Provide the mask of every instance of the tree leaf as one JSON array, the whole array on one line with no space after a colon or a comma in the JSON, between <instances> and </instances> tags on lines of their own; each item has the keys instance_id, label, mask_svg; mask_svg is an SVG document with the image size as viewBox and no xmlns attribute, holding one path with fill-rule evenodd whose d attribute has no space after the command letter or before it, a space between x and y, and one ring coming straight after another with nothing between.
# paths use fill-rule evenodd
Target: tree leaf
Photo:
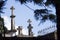
<instances>
[{"instance_id":1,"label":"tree leaf","mask_svg":"<svg viewBox=\"0 0 60 40\"><path fill-rule=\"evenodd\" d=\"M56 16L53 14L49 14L49 18L50 20L54 20Z\"/></svg>"},{"instance_id":2,"label":"tree leaf","mask_svg":"<svg viewBox=\"0 0 60 40\"><path fill-rule=\"evenodd\" d=\"M46 6L48 6L52 4L54 5L54 0L47 0L45 3Z\"/></svg>"},{"instance_id":3,"label":"tree leaf","mask_svg":"<svg viewBox=\"0 0 60 40\"><path fill-rule=\"evenodd\" d=\"M45 0L34 0L32 1L36 4L43 4L41 3Z\"/></svg>"},{"instance_id":4,"label":"tree leaf","mask_svg":"<svg viewBox=\"0 0 60 40\"><path fill-rule=\"evenodd\" d=\"M19 0L21 4L26 3L27 0Z\"/></svg>"}]
</instances>

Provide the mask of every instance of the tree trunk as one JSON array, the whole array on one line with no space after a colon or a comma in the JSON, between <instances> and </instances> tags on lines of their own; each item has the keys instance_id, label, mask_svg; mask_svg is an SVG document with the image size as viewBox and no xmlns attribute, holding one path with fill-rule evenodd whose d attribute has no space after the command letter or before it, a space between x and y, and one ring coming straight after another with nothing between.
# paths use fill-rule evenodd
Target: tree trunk
<instances>
[{"instance_id":1,"label":"tree trunk","mask_svg":"<svg viewBox=\"0 0 60 40\"><path fill-rule=\"evenodd\" d=\"M60 15L59 11L60 13L60 1L58 0L55 1L56 6L56 10L57 18L57 34L58 38L57 39L59 40L59 36L60 24L60 18L59 20L60 16L59 13Z\"/></svg>"}]
</instances>

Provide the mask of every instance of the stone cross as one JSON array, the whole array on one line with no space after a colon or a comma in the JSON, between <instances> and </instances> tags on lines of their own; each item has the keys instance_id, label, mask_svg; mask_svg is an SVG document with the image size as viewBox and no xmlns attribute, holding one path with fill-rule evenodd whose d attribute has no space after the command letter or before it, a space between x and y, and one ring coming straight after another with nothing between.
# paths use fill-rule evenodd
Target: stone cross
<instances>
[{"instance_id":1,"label":"stone cross","mask_svg":"<svg viewBox=\"0 0 60 40\"><path fill-rule=\"evenodd\" d=\"M22 26L18 26L17 31L18 29L18 35L22 34Z\"/></svg>"},{"instance_id":2,"label":"stone cross","mask_svg":"<svg viewBox=\"0 0 60 40\"><path fill-rule=\"evenodd\" d=\"M13 15L13 11L15 8L13 6L10 8L12 12L12 16Z\"/></svg>"},{"instance_id":3,"label":"stone cross","mask_svg":"<svg viewBox=\"0 0 60 40\"><path fill-rule=\"evenodd\" d=\"M27 22L30 24L32 21L29 19Z\"/></svg>"}]
</instances>

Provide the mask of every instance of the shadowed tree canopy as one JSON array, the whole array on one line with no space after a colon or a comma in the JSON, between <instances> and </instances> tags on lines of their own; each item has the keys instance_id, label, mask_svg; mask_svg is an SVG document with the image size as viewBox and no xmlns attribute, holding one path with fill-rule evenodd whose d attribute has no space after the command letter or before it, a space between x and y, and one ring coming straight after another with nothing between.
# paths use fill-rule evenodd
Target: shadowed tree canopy
<instances>
[{"instance_id":1,"label":"shadowed tree canopy","mask_svg":"<svg viewBox=\"0 0 60 40\"><path fill-rule=\"evenodd\" d=\"M43 4L45 4L47 6L51 4L55 5L54 0L47 0L45 3L44 0L15 0L18 1L22 4L29 2L33 2L38 5Z\"/></svg>"},{"instance_id":2,"label":"shadowed tree canopy","mask_svg":"<svg viewBox=\"0 0 60 40\"><path fill-rule=\"evenodd\" d=\"M8 30L4 25L5 32L5 34Z\"/></svg>"},{"instance_id":3,"label":"shadowed tree canopy","mask_svg":"<svg viewBox=\"0 0 60 40\"><path fill-rule=\"evenodd\" d=\"M3 23L1 27L1 23L0 26L0 33L1 31L0 36L2 36L1 33L5 33L7 30L6 26L5 28L4 25L4 20L5 19L1 18L1 13L5 13L3 11L3 9L6 9L4 8L5 2L8 0L0 0L0 21ZM5 30L4 31L4 29L5 29Z\"/></svg>"},{"instance_id":4,"label":"shadowed tree canopy","mask_svg":"<svg viewBox=\"0 0 60 40\"><path fill-rule=\"evenodd\" d=\"M0 17L0 33L4 33L5 32L6 34L7 30L7 29L4 25L4 19Z\"/></svg>"},{"instance_id":5,"label":"shadowed tree canopy","mask_svg":"<svg viewBox=\"0 0 60 40\"><path fill-rule=\"evenodd\" d=\"M38 9L34 10L34 16L36 20L40 20L41 22L42 23L46 21L48 19L51 21L56 23L56 15L48 13L51 12L52 12L52 10L48 10L46 7L49 7L49 5L53 5L51 6L55 7L55 3L54 2L56 1L52 0L46 0L46 2L43 1L45 0L16 0L18 1L22 4L26 4L28 2L35 2L33 3L40 6L44 6L45 8L46 9Z\"/></svg>"},{"instance_id":6,"label":"shadowed tree canopy","mask_svg":"<svg viewBox=\"0 0 60 40\"><path fill-rule=\"evenodd\" d=\"M34 15L36 20L41 20L42 23L49 19L51 21L56 23L56 15L50 13L49 15L49 10L42 9L38 10L40 9L34 11L35 15ZM41 19L41 17L42 17L42 18Z\"/></svg>"},{"instance_id":7,"label":"shadowed tree canopy","mask_svg":"<svg viewBox=\"0 0 60 40\"><path fill-rule=\"evenodd\" d=\"M2 11L4 8L5 2L8 0L2 1L4 0L0 0L0 13L5 13Z\"/></svg>"},{"instance_id":8,"label":"shadowed tree canopy","mask_svg":"<svg viewBox=\"0 0 60 40\"><path fill-rule=\"evenodd\" d=\"M1 13L5 13L3 11L5 3L7 0L0 0L0 15L1 17ZM0 21L3 22L4 25L4 19L0 17ZM1 30L1 26L0 28ZM6 28L5 26L4 28Z\"/></svg>"}]
</instances>

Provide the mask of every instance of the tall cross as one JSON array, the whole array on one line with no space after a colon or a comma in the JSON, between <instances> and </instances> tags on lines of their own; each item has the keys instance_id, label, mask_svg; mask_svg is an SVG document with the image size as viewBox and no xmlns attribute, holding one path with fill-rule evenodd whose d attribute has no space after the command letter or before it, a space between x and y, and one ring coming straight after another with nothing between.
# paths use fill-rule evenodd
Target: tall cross
<instances>
[{"instance_id":1,"label":"tall cross","mask_svg":"<svg viewBox=\"0 0 60 40\"><path fill-rule=\"evenodd\" d=\"M32 21L29 19L27 22L30 24Z\"/></svg>"},{"instance_id":2,"label":"tall cross","mask_svg":"<svg viewBox=\"0 0 60 40\"><path fill-rule=\"evenodd\" d=\"M13 6L10 8L12 12L12 16L13 15L13 11L15 8Z\"/></svg>"}]
</instances>

